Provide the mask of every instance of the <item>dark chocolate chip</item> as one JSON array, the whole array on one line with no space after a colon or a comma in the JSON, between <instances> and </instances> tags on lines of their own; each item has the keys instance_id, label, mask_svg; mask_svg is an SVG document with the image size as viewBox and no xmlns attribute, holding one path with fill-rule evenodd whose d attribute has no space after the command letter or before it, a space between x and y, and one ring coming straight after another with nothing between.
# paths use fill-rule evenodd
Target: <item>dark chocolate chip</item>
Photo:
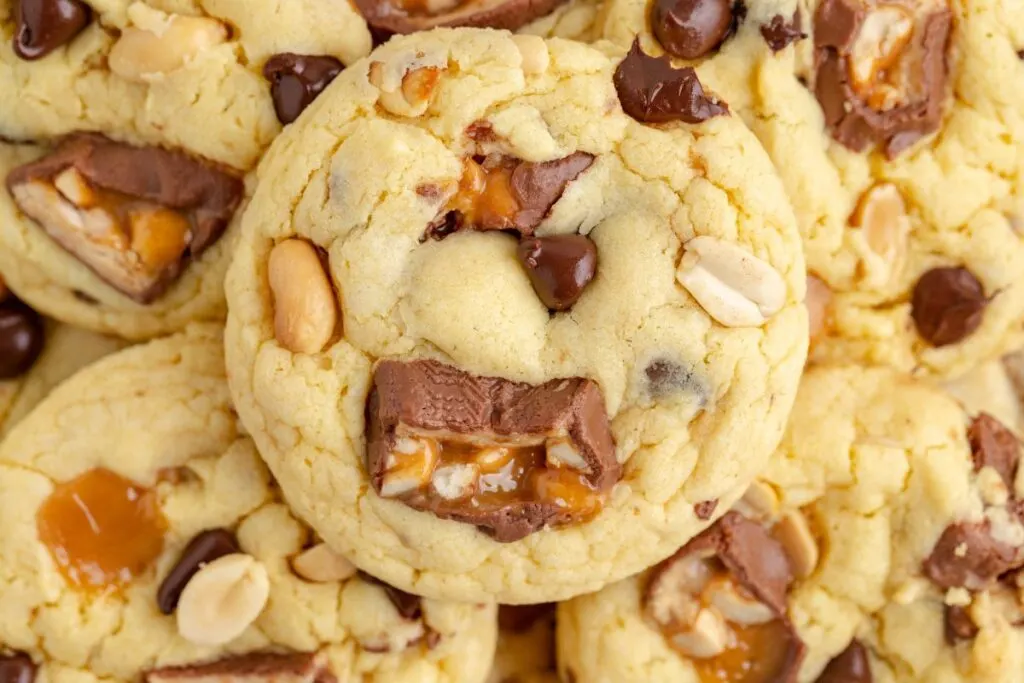
<instances>
[{"instance_id":1,"label":"dark chocolate chip","mask_svg":"<svg viewBox=\"0 0 1024 683\"><path fill-rule=\"evenodd\" d=\"M944 615L944 635L948 644L953 645L960 641L973 639L980 630L973 620L966 607L951 605L946 605Z\"/></svg>"},{"instance_id":2,"label":"dark chocolate chip","mask_svg":"<svg viewBox=\"0 0 1024 683\"><path fill-rule=\"evenodd\" d=\"M1019 59L1024 60L1024 50L1020 50L1016 52Z\"/></svg>"},{"instance_id":3,"label":"dark chocolate chip","mask_svg":"<svg viewBox=\"0 0 1024 683\"><path fill-rule=\"evenodd\" d=\"M33 60L40 59L69 42L83 30L91 22L91 10L89 5L79 0L15 0L15 14L16 28L13 44L15 53L24 60Z\"/></svg>"},{"instance_id":4,"label":"dark chocolate chip","mask_svg":"<svg viewBox=\"0 0 1024 683\"><path fill-rule=\"evenodd\" d=\"M387 596L402 618L410 621L419 619L422 615L422 597L405 592L367 573L360 570L358 575L366 582L382 587Z\"/></svg>"},{"instance_id":5,"label":"dark chocolate chip","mask_svg":"<svg viewBox=\"0 0 1024 683\"><path fill-rule=\"evenodd\" d=\"M555 603L543 603L531 605L500 605L499 610L499 626L502 630L520 633L528 630L536 623L542 619L553 617L555 610Z\"/></svg>"},{"instance_id":6,"label":"dark chocolate chip","mask_svg":"<svg viewBox=\"0 0 1024 683\"><path fill-rule=\"evenodd\" d=\"M161 613L169 615L175 611L182 592L189 581L203 566L223 556L239 552L237 540L231 531L221 528L202 531L187 544L177 562L159 586L157 593L157 603Z\"/></svg>"},{"instance_id":7,"label":"dark chocolate chip","mask_svg":"<svg viewBox=\"0 0 1024 683\"><path fill-rule=\"evenodd\" d=\"M1000 422L986 413L981 413L972 422L968 430L968 438L970 443L975 471L987 466L998 472L1008 489L1013 490L1014 483L1020 458L1020 443L1015 435Z\"/></svg>"},{"instance_id":8,"label":"dark chocolate chip","mask_svg":"<svg viewBox=\"0 0 1024 683\"><path fill-rule=\"evenodd\" d=\"M919 334L925 340L937 348L961 341L977 329L981 323L988 300L985 296L981 282L968 270L962 267L943 267L933 269L923 274L916 284L913 292L911 314Z\"/></svg>"},{"instance_id":9,"label":"dark chocolate chip","mask_svg":"<svg viewBox=\"0 0 1024 683\"><path fill-rule=\"evenodd\" d=\"M27 372L38 358L44 348L45 332L42 318L32 309L12 296L8 296L0 305L0 380L13 379Z\"/></svg>"},{"instance_id":10,"label":"dark chocolate chip","mask_svg":"<svg viewBox=\"0 0 1024 683\"><path fill-rule=\"evenodd\" d=\"M145 683L185 683L198 680L213 681L231 681L235 683L278 683L285 680L291 683L336 683L336 678L330 670L327 658L323 653L283 653L253 652L245 654L228 656L211 662L161 667L144 672L142 678Z\"/></svg>"},{"instance_id":11,"label":"dark chocolate chip","mask_svg":"<svg viewBox=\"0 0 1024 683\"><path fill-rule=\"evenodd\" d=\"M271 92L277 117L282 124L292 123L342 71L345 67L338 59L330 56L315 56L290 53L281 53L273 56L266 63L263 70L264 77L271 83Z\"/></svg>"},{"instance_id":12,"label":"dark chocolate chip","mask_svg":"<svg viewBox=\"0 0 1024 683\"><path fill-rule=\"evenodd\" d=\"M1008 545L993 538L988 522L959 522L946 527L923 566L925 574L934 584L943 589L963 587L972 590L984 590L989 584L1008 571L1024 566L1024 549Z\"/></svg>"},{"instance_id":13,"label":"dark chocolate chip","mask_svg":"<svg viewBox=\"0 0 1024 683\"><path fill-rule=\"evenodd\" d=\"M807 35L801 28L801 16L798 8L794 15L788 19L780 15L773 16L768 24L762 25L760 30L763 38L773 52L779 52L794 42L805 39Z\"/></svg>"},{"instance_id":14,"label":"dark chocolate chip","mask_svg":"<svg viewBox=\"0 0 1024 683\"><path fill-rule=\"evenodd\" d=\"M15 652L11 654L0 654L0 683L33 683L36 676L37 666L27 654L20 652Z\"/></svg>"},{"instance_id":15,"label":"dark chocolate chip","mask_svg":"<svg viewBox=\"0 0 1024 683\"><path fill-rule=\"evenodd\" d=\"M557 201L561 198L569 183L577 179L579 175L590 167L595 159L594 155L584 152L575 152L565 157L547 162L522 162L515 167L510 178L510 185L513 197L519 206L515 221L515 227L523 235L531 235Z\"/></svg>"},{"instance_id":16,"label":"dark chocolate chip","mask_svg":"<svg viewBox=\"0 0 1024 683\"><path fill-rule=\"evenodd\" d=\"M732 0L656 0L651 11L651 23L653 32L662 46L669 54L684 59L697 59L709 54L720 46L729 34L733 21Z\"/></svg>"},{"instance_id":17,"label":"dark chocolate chip","mask_svg":"<svg viewBox=\"0 0 1024 683\"><path fill-rule=\"evenodd\" d=\"M701 502L694 505L694 512L698 519L706 521L712 517L718 505L718 500L716 499Z\"/></svg>"},{"instance_id":18,"label":"dark chocolate chip","mask_svg":"<svg viewBox=\"0 0 1024 683\"><path fill-rule=\"evenodd\" d=\"M637 38L624 60L617 67L613 79L620 103L625 113L640 122L653 124L680 121L695 124L716 116L729 114L726 103L711 99L706 95L695 71L691 67L674 68L667 56L652 57L642 52Z\"/></svg>"},{"instance_id":19,"label":"dark chocolate chip","mask_svg":"<svg viewBox=\"0 0 1024 683\"><path fill-rule=\"evenodd\" d=\"M857 640L853 640L844 651L831 660L815 683L872 683L873 677L866 648Z\"/></svg>"},{"instance_id":20,"label":"dark chocolate chip","mask_svg":"<svg viewBox=\"0 0 1024 683\"><path fill-rule=\"evenodd\" d=\"M555 235L557 236L527 238L520 242L517 253L520 261L525 268L535 291L545 306L554 311L565 311L572 307L595 276L597 267L597 247L588 237L581 235Z\"/></svg>"},{"instance_id":21,"label":"dark chocolate chip","mask_svg":"<svg viewBox=\"0 0 1024 683\"><path fill-rule=\"evenodd\" d=\"M433 12L425 9L409 9L406 0L355 0L355 4L371 28L376 44L384 41L394 34L405 34L428 30L439 27L458 27L462 26L501 29L514 31L534 20L549 14L566 0L499 0L495 2L483 2L476 0L454 3L451 8Z\"/></svg>"},{"instance_id":22,"label":"dark chocolate chip","mask_svg":"<svg viewBox=\"0 0 1024 683\"><path fill-rule=\"evenodd\" d=\"M240 178L213 165L180 152L154 147L137 147L117 142L97 134L75 134L64 139L52 153L10 171L6 181L8 190L25 213L39 224L49 237L118 291L141 304L152 303L179 279L188 263L208 248L224 233L242 198L244 186ZM131 202L133 212L168 210L189 223L184 248L176 260L164 261L150 268L130 246L98 243L76 225L50 222L49 212L35 212L31 203L21 202L19 190L37 181L52 184L56 175L70 168L76 170L92 191L111 192L118 202Z\"/></svg>"}]
</instances>

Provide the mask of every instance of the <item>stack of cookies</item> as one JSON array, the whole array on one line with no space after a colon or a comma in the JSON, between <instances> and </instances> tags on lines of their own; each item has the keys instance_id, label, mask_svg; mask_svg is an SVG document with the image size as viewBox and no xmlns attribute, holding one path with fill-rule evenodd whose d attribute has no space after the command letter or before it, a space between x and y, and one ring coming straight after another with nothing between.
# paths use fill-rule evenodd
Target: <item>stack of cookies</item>
<instances>
[{"instance_id":1,"label":"stack of cookies","mask_svg":"<svg viewBox=\"0 0 1024 683\"><path fill-rule=\"evenodd\" d=\"M1024 66L1024 5L1012 0L37 0L0 1L0 683L1024 683Z\"/></svg>"}]
</instances>

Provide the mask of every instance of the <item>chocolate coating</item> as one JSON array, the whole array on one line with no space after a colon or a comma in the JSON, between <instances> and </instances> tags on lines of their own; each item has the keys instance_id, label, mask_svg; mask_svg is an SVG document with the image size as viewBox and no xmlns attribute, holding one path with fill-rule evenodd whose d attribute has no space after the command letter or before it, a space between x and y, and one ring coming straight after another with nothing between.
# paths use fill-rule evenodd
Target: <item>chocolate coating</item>
<instances>
[{"instance_id":1,"label":"chocolate coating","mask_svg":"<svg viewBox=\"0 0 1024 683\"><path fill-rule=\"evenodd\" d=\"M581 235L558 235L549 237L529 238L520 242L517 253L520 261L525 268L535 291L543 303L552 311L565 311L572 307L595 276L597 268L597 247L588 237Z\"/></svg>"},{"instance_id":2,"label":"chocolate coating","mask_svg":"<svg viewBox=\"0 0 1024 683\"><path fill-rule=\"evenodd\" d=\"M44 325L41 317L32 309L12 296L8 296L0 305L0 380L14 379L28 371L38 358L44 348L45 334Z\"/></svg>"},{"instance_id":3,"label":"chocolate coating","mask_svg":"<svg viewBox=\"0 0 1024 683\"><path fill-rule=\"evenodd\" d=\"M42 58L69 42L76 36L90 23L92 15L90 6L80 0L15 0L15 11L16 30L13 42L14 51L21 58L27 60L36 60Z\"/></svg>"},{"instance_id":4,"label":"chocolate coating","mask_svg":"<svg viewBox=\"0 0 1024 683\"><path fill-rule=\"evenodd\" d=\"M157 603L161 613L169 615L174 613L182 592L191 578L205 565L221 557L240 551L236 538L230 530L219 528L202 531L190 541L183 551L178 561L159 586L157 594Z\"/></svg>"},{"instance_id":5,"label":"chocolate coating","mask_svg":"<svg viewBox=\"0 0 1024 683\"><path fill-rule=\"evenodd\" d=\"M693 124L699 123L715 116L728 114L727 104L711 99L706 95L695 71L691 67L674 68L668 57L652 57L643 52L637 39L625 58L616 69L613 80L620 103L626 114L642 123L656 124L677 121Z\"/></svg>"},{"instance_id":6,"label":"chocolate coating","mask_svg":"<svg viewBox=\"0 0 1024 683\"><path fill-rule=\"evenodd\" d=\"M277 117L282 124L292 123L338 75L344 70L344 65L336 58L329 56L300 55L292 53L282 53L275 55L268 60L263 69L264 76L271 84L271 93Z\"/></svg>"},{"instance_id":7,"label":"chocolate coating","mask_svg":"<svg viewBox=\"0 0 1024 683\"><path fill-rule=\"evenodd\" d=\"M671 55L684 59L696 59L706 56L719 47L729 35L734 20L732 0L656 0L651 11L651 24L652 30L662 47Z\"/></svg>"},{"instance_id":8,"label":"chocolate coating","mask_svg":"<svg viewBox=\"0 0 1024 683\"><path fill-rule=\"evenodd\" d=\"M959 342L980 327L988 302L981 283L970 271L962 267L944 267L930 270L920 277L913 290L911 315L920 336L934 346L939 347Z\"/></svg>"}]
</instances>

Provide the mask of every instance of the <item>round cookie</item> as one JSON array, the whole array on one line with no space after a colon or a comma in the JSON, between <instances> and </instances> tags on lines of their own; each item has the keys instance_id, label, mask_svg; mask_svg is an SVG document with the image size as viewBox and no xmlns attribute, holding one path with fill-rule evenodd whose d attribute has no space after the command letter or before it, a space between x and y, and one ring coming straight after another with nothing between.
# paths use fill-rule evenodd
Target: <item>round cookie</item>
<instances>
[{"instance_id":1,"label":"round cookie","mask_svg":"<svg viewBox=\"0 0 1024 683\"><path fill-rule=\"evenodd\" d=\"M1009 429L1018 434L1024 433L1024 408L1016 380L1009 366L1013 361L1014 353L1003 358L983 364L974 369L966 375L942 385L945 391L958 401L968 414L975 415L984 412L994 417Z\"/></svg>"},{"instance_id":2,"label":"round cookie","mask_svg":"<svg viewBox=\"0 0 1024 683\"><path fill-rule=\"evenodd\" d=\"M18 93L0 113L0 140L19 143L0 145L0 173L7 187L0 195L0 268L19 297L50 317L81 327L136 340L177 331L190 322L224 319L223 280L234 237L232 218L243 201L243 178L277 134L348 64L371 50L370 31L351 5L330 0L302 0L278 6L234 0L84 2L80 0L3 0L0 4L0 27L7 38L0 47L0 91Z\"/></svg>"},{"instance_id":3,"label":"round cookie","mask_svg":"<svg viewBox=\"0 0 1024 683\"><path fill-rule=\"evenodd\" d=\"M197 325L184 333L108 356L60 386L0 444L0 519L4 519L4 543L0 545L0 667L17 681L143 681L166 683L212 678L261 683L268 681L485 681L496 641L496 608L484 605L440 603L405 594L360 574L352 564L328 550L289 511L249 439L240 430L228 397L219 329Z\"/></svg>"},{"instance_id":4,"label":"round cookie","mask_svg":"<svg viewBox=\"0 0 1024 683\"><path fill-rule=\"evenodd\" d=\"M518 603L551 601L590 590L656 562L705 527L739 495L779 437L805 354L804 270L791 215L766 157L740 122L698 95L699 83L644 56L610 57L584 44L461 28L393 39L347 71L272 148L264 162L229 277L228 363L238 410L294 508L334 547L364 569L406 590L436 597Z\"/></svg>"},{"instance_id":5,"label":"round cookie","mask_svg":"<svg viewBox=\"0 0 1024 683\"><path fill-rule=\"evenodd\" d=\"M560 683L556 671L554 640L555 632L555 604L540 604L521 606L499 605L499 634L494 663L487 683Z\"/></svg>"},{"instance_id":6,"label":"round cookie","mask_svg":"<svg viewBox=\"0 0 1024 683\"><path fill-rule=\"evenodd\" d=\"M930 0L902 5L868 0L768 0L738 4L720 0L610 0L598 17L597 34L627 48L638 34L647 52L675 54L674 64L694 66L703 83L749 123L778 167L798 218L813 284L808 298L826 313L812 343L811 360L889 365L903 371L949 379L1019 346L1024 306L1024 246L1019 230L1024 212L1024 84L1024 14L997 0Z\"/></svg>"},{"instance_id":7,"label":"round cookie","mask_svg":"<svg viewBox=\"0 0 1024 683\"><path fill-rule=\"evenodd\" d=\"M986 413L971 416L940 390L884 368L820 367L810 369L803 379L786 436L761 481L754 484L737 507L708 531L651 571L561 606L558 617L559 667L585 681L710 680L838 683L936 681L1015 681L1024 665L1024 609L1021 574L1024 563L1024 527L1020 519L1024 477L1019 473L1020 445L1014 434Z\"/></svg>"}]
</instances>

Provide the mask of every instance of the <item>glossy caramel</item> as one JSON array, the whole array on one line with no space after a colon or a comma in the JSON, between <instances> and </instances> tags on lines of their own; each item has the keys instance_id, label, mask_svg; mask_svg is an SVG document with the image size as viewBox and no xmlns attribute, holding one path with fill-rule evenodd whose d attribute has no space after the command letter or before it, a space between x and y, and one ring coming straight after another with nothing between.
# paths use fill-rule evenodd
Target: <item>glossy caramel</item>
<instances>
[{"instance_id":1,"label":"glossy caramel","mask_svg":"<svg viewBox=\"0 0 1024 683\"><path fill-rule=\"evenodd\" d=\"M468 157L464 162L464 169L457 192L449 201L447 210L459 212L468 225L488 229L500 229L513 228L515 217L520 207L512 192L511 183L511 169L505 166L486 167Z\"/></svg>"}]
</instances>

